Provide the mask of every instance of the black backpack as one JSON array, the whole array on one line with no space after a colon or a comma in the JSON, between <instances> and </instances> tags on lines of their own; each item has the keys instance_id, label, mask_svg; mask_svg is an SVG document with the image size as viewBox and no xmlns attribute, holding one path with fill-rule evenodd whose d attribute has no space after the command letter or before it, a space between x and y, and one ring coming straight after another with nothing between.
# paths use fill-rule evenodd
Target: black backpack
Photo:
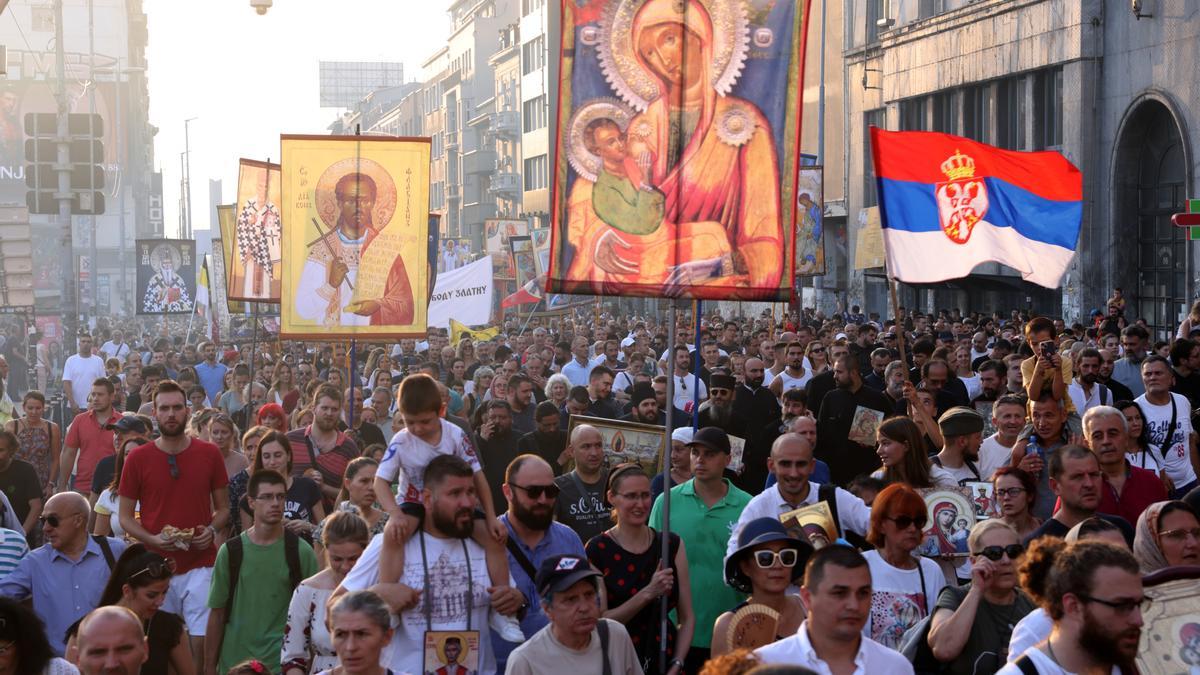
<instances>
[{"instance_id":1,"label":"black backpack","mask_svg":"<svg viewBox=\"0 0 1200 675\"><path fill-rule=\"evenodd\" d=\"M228 554L229 574L230 572L228 593L224 607L226 611L225 617L227 623L232 615L232 607L239 578L244 555L243 535L239 535L225 542ZM299 537L291 532L284 530L284 543L285 557L288 570L290 587L293 591L303 580L299 552Z\"/></svg>"}]
</instances>

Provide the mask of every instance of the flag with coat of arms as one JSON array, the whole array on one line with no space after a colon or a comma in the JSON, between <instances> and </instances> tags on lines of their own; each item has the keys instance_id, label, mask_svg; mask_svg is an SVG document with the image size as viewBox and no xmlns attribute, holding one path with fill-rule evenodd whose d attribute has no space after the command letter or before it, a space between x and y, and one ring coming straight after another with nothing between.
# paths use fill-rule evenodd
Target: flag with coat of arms
<instances>
[{"instance_id":1,"label":"flag with coat of arms","mask_svg":"<svg viewBox=\"0 0 1200 675\"><path fill-rule=\"evenodd\" d=\"M997 262L1017 270L1025 280L1056 289L1075 253L1082 222L1082 173L1056 151L1026 152L1010 151L949 134L913 131L893 132L871 127L870 131L888 273L894 279L909 283L926 283L965 277L980 263Z\"/></svg>"}]
</instances>

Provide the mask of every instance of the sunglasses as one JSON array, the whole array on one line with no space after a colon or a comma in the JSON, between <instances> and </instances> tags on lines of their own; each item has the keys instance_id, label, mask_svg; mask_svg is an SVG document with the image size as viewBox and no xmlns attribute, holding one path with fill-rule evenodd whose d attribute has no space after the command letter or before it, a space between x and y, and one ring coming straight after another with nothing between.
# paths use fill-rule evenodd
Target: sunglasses
<instances>
[{"instance_id":1,"label":"sunglasses","mask_svg":"<svg viewBox=\"0 0 1200 675\"><path fill-rule=\"evenodd\" d=\"M550 499L554 499L559 495L560 489L556 484L542 485L521 486L514 483L509 483L510 486L520 489L528 494L531 499L538 499L545 495Z\"/></svg>"},{"instance_id":2,"label":"sunglasses","mask_svg":"<svg viewBox=\"0 0 1200 675\"><path fill-rule=\"evenodd\" d=\"M897 517L889 518L896 526L899 530L904 530L915 524L918 529L924 529L928 521L926 515L922 515L914 517L906 515L902 515Z\"/></svg>"},{"instance_id":3,"label":"sunglasses","mask_svg":"<svg viewBox=\"0 0 1200 675\"><path fill-rule=\"evenodd\" d=\"M154 579L162 579L167 578L174 574L176 569L176 563L174 559L164 557L157 561L152 561L143 569L130 575L126 581L130 581L143 574L147 574Z\"/></svg>"},{"instance_id":4,"label":"sunglasses","mask_svg":"<svg viewBox=\"0 0 1200 675\"><path fill-rule=\"evenodd\" d=\"M39 517L39 522L43 525L48 525L53 528L58 528L63 521L69 516L60 516L56 514L50 514L50 515Z\"/></svg>"},{"instance_id":5,"label":"sunglasses","mask_svg":"<svg viewBox=\"0 0 1200 675\"><path fill-rule=\"evenodd\" d=\"M1023 545L1019 544L1014 544L1006 546L992 546L984 547L974 555L980 555L994 562L998 562L1005 554L1011 560L1015 560L1022 555L1025 549Z\"/></svg>"},{"instance_id":6,"label":"sunglasses","mask_svg":"<svg viewBox=\"0 0 1200 675\"><path fill-rule=\"evenodd\" d=\"M176 455L168 454L167 458L170 477L174 480L178 480L180 473Z\"/></svg>"},{"instance_id":7,"label":"sunglasses","mask_svg":"<svg viewBox=\"0 0 1200 675\"><path fill-rule=\"evenodd\" d=\"M791 548L787 548L779 551L761 550L754 552L754 559L758 567L762 569L768 569L774 566L777 560L782 567L791 568L797 564L798 560L798 550Z\"/></svg>"}]
</instances>

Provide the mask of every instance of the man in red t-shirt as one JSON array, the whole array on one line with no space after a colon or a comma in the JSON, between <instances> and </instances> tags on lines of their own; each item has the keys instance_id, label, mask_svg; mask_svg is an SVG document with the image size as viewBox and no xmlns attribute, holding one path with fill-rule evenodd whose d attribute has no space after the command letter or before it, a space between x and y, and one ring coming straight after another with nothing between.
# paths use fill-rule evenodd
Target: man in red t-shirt
<instances>
[{"instance_id":1,"label":"man in red t-shirt","mask_svg":"<svg viewBox=\"0 0 1200 675\"><path fill-rule=\"evenodd\" d=\"M119 487L121 525L128 534L152 549L174 560L176 568L162 609L181 615L186 621L197 672L201 672L208 615L207 600L215 558L220 542L216 532L223 531L229 521L228 479L223 459L216 445L186 435L188 412L186 394L175 381L165 380L158 384L153 398L154 412L161 435L156 441L134 448L125 459ZM135 516L135 510L140 511L140 521Z\"/></svg>"},{"instance_id":2,"label":"man in red t-shirt","mask_svg":"<svg viewBox=\"0 0 1200 675\"><path fill-rule=\"evenodd\" d=\"M100 378L93 381L89 398L89 409L78 414L71 423L67 433L65 446L62 452L58 481L58 491L65 491L68 487L68 479L74 467L75 480L69 487L86 496L89 492L95 467L101 459L114 453L113 431L105 427L121 419L121 414L113 409L112 402L115 388L112 382L106 378Z\"/></svg>"}]
</instances>

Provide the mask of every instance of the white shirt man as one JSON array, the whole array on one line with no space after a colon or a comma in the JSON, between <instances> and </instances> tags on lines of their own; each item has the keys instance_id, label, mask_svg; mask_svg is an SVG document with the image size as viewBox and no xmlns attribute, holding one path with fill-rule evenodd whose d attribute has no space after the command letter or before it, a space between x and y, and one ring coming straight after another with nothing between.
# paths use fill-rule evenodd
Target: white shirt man
<instances>
[{"instance_id":1,"label":"white shirt man","mask_svg":"<svg viewBox=\"0 0 1200 675\"><path fill-rule=\"evenodd\" d=\"M79 353L69 356L64 365L62 379L65 387L70 382L70 403L75 410L83 410L87 408L89 395L94 381L105 376L104 359L92 352L92 339L89 335L79 336Z\"/></svg>"}]
</instances>

